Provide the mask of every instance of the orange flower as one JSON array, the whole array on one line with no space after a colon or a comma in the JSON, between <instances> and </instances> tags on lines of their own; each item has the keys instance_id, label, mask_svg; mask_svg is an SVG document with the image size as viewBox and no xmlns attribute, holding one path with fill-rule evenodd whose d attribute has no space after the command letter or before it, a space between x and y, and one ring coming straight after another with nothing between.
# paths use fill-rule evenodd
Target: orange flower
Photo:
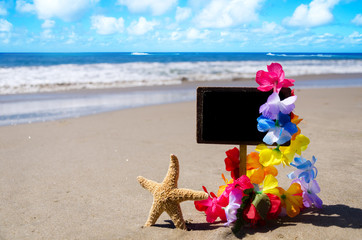
<instances>
[{"instance_id":1,"label":"orange flower","mask_svg":"<svg viewBox=\"0 0 362 240\"><path fill-rule=\"evenodd\" d=\"M296 124L298 130L297 133L293 134L292 138L291 139L291 140L295 140L296 136L300 134L301 133L301 129L298 126L298 124L304 119L299 119L299 116L295 114L292 111L291 113L291 122L295 124Z\"/></svg>"},{"instance_id":2,"label":"orange flower","mask_svg":"<svg viewBox=\"0 0 362 240\"><path fill-rule=\"evenodd\" d=\"M282 207L286 208L287 215L290 217L294 217L298 215L300 212L300 210L303 206L303 199L302 194L303 192L299 183L293 183L293 184L292 183L287 191L280 187L278 187L279 193L279 197L281 201L282 205Z\"/></svg>"},{"instance_id":3,"label":"orange flower","mask_svg":"<svg viewBox=\"0 0 362 240\"><path fill-rule=\"evenodd\" d=\"M222 194L225 190L225 189L228 185L229 184L233 183L235 181L232 179L229 180L225 178L224 174L222 174L222 177L225 183L225 185L219 186L218 192L217 193L217 197L221 196Z\"/></svg>"},{"instance_id":4,"label":"orange flower","mask_svg":"<svg viewBox=\"0 0 362 240\"><path fill-rule=\"evenodd\" d=\"M247 157L247 175L250 179L251 183L259 184L262 183L266 175L270 174L277 177L278 171L273 165L267 166L263 166L259 161L259 153L255 152L251 152Z\"/></svg>"}]
</instances>

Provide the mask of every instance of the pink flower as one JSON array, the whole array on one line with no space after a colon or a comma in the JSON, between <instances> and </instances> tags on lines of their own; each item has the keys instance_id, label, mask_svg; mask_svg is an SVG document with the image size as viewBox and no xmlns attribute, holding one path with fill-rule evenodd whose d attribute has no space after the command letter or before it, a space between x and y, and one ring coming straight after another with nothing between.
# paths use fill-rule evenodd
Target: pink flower
<instances>
[{"instance_id":1,"label":"pink flower","mask_svg":"<svg viewBox=\"0 0 362 240\"><path fill-rule=\"evenodd\" d=\"M241 177L236 180L232 183L228 184L224 191L222 195L223 195L227 198L229 198L229 196L230 192L236 188L241 190L242 192L247 189L254 188L254 187L250 180L246 175L242 175Z\"/></svg>"},{"instance_id":2,"label":"pink flower","mask_svg":"<svg viewBox=\"0 0 362 240\"><path fill-rule=\"evenodd\" d=\"M216 195L212 192L210 192L208 199L199 201L194 201L195 208L199 211L204 211L206 215L206 221L213 224L218 217L223 221L227 220L224 209L223 208L227 206L229 202L228 198L223 195L216 197ZM208 193L206 188L203 186L204 192Z\"/></svg>"},{"instance_id":3,"label":"pink flower","mask_svg":"<svg viewBox=\"0 0 362 240\"><path fill-rule=\"evenodd\" d=\"M268 72L262 71L264 70L259 70L256 74L256 82L260 85L257 89L265 92L269 91L273 89L275 93L276 92L279 93L280 89L283 87L287 87L294 86L294 84L293 84L295 80L291 79L285 79L285 74L283 70L281 65L278 63L271 63L271 64L267 66Z\"/></svg>"}]
</instances>

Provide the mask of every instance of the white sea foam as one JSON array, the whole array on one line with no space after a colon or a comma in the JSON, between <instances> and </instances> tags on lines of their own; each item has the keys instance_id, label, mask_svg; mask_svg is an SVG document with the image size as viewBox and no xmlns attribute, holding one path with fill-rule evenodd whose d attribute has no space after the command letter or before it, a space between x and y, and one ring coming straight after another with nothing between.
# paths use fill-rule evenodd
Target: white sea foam
<instances>
[{"instance_id":1,"label":"white sea foam","mask_svg":"<svg viewBox=\"0 0 362 240\"><path fill-rule=\"evenodd\" d=\"M141 56L145 55L149 55L149 53L139 52L134 52L130 54L133 55L143 55Z\"/></svg>"},{"instance_id":2,"label":"white sea foam","mask_svg":"<svg viewBox=\"0 0 362 240\"><path fill-rule=\"evenodd\" d=\"M55 65L51 66L12 67L0 68L0 94L5 94L54 91L77 89L93 89L117 87L144 86L157 85L180 84L184 81L199 81L230 80L242 78L255 78L255 73L259 70L266 70L266 66L271 61L216 61L212 62L180 62L160 63L154 62L150 63L144 62L138 62L118 64L86 64L82 65L72 64ZM285 71L287 78L303 75L333 74L362 73L362 60L299 60L295 61L280 61Z\"/></svg>"},{"instance_id":3,"label":"white sea foam","mask_svg":"<svg viewBox=\"0 0 362 240\"><path fill-rule=\"evenodd\" d=\"M286 53L278 54L274 54L269 52L269 53L265 54L268 56L286 57L290 57L294 58L292 57L307 58L314 57L329 58L334 56L331 54L284 54Z\"/></svg>"},{"instance_id":4,"label":"white sea foam","mask_svg":"<svg viewBox=\"0 0 362 240\"><path fill-rule=\"evenodd\" d=\"M147 91L145 90L141 91L114 93L90 93L86 94L68 93L69 92L55 94L51 93L14 95L0 95L0 113L0 126L45 121L83 116L97 113L151 105L177 102L190 101L195 99L195 89L167 89L169 90Z\"/></svg>"}]
</instances>

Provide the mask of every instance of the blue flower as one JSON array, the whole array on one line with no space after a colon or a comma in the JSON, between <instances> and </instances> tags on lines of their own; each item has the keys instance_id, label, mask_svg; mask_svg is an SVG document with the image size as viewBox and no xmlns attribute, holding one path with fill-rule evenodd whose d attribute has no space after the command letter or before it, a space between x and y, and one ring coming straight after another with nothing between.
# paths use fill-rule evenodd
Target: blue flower
<instances>
[{"instance_id":1,"label":"blue flower","mask_svg":"<svg viewBox=\"0 0 362 240\"><path fill-rule=\"evenodd\" d=\"M286 142L291 140L292 135L298 131L296 124L295 124L290 121L290 117L288 114L284 114L280 112L278 116L278 119L275 121L262 115L257 119L258 123L257 127L260 132L264 132L268 131L268 132L263 139L264 142L269 145L272 145L273 143L282 144L286 143Z\"/></svg>"},{"instance_id":2,"label":"blue flower","mask_svg":"<svg viewBox=\"0 0 362 240\"><path fill-rule=\"evenodd\" d=\"M298 157L294 158L294 162L293 162L289 165L291 165L297 168L298 169L292 172L293 173L288 174L288 178L292 179L297 178L303 179L306 183L308 183L316 178L318 171L316 167L314 165L316 161L316 159L313 155L312 161L306 160L306 159L302 157Z\"/></svg>"}]
</instances>

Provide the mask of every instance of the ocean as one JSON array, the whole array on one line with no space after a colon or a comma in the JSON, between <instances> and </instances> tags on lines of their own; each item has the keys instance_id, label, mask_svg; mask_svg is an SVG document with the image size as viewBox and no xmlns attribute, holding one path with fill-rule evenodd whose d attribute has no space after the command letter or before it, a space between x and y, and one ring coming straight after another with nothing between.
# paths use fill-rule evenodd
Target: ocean
<instances>
[{"instance_id":1,"label":"ocean","mask_svg":"<svg viewBox=\"0 0 362 240\"><path fill-rule=\"evenodd\" d=\"M135 88L135 91L106 92L96 91L92 93L84 94L77 90L90 89L101 90L116 88L183 85L189 82L202 81L206 82L217 81L251 80L255 78L255 73L259 70L266 70L266 66L272 62L278 62L282 64L287 78L302 76L328 74L362 74L362 53L212 53L181 53L173 52L158 53L131 52L127 53L0 53L0 125L8 125L53 120L57 119L82 116L101 112L148 105L184 101L190 101L195 99L195 87L170 88L151 90ZM304 81L295 85L300 88L326 87L362 86L362 79L341 77L340 79Z\"/></svg>"},{"instance_id":2,"label":"ocean","mask_svg":"<svg viewBox=\"0 0 362 240\"><path fill-rule=\"evenodd\" d=\"M335 74L362 73L362 53L137 53L132 53L0 53L0 94L8 94L42 92L50 92L64 90L113 88L139 86L180 84L186 81L205 81L245 79L255 78L255 72L261 69L266 70L266 65L272 62L278 62L282 64L287 76L292 77L304 75Z\"/></svg>"}]
</instances>

